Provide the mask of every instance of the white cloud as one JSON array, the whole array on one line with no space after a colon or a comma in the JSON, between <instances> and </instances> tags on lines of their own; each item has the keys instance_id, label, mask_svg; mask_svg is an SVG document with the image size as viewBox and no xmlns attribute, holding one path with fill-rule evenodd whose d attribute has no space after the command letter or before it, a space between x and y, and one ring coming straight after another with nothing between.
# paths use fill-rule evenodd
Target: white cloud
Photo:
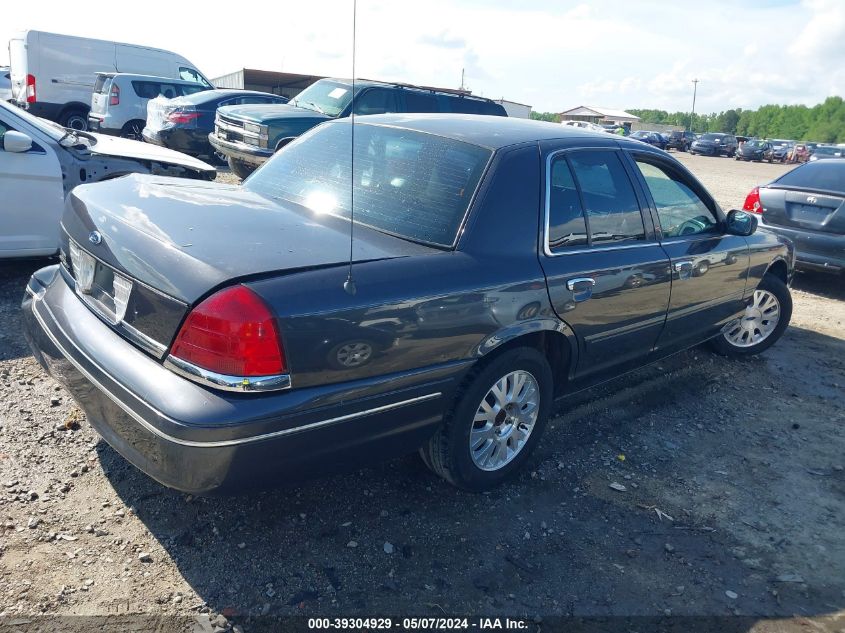
<instances>
[{"instance_id":1,"label":"white cloud","mask_svg":"<svg viewBox=\"0 0 845 633\"><path fill-rule=\"evenodd\" d=\"M467 83L478 93L532 104L538 110L560 111L582 104L688 110L692 100L692 78L700 78L696 110L700 112L773 103L815 103L845 88L845 0L783 0L777 3L710 0L705 11L693 3L667 3L661 0L567 2L536 0L529 4L512 0L430 0L425 3L387 2L383 0L358 0L357 76L457 87L465 68ZM57 0L41 0L36 11L32 3L7 3L0 26L0 64L5 56L5 42L13 29L33 28L151 45L183 53L212 77L244 67L349 77L351 73L352 3L348 0L263 5L256 18L227 22L222 2L205 3L202 10L182 17L173 15L165 0L146 0L145 15L157 16L154 30L143 20L126 21L113 12L82 12L68 14Z\"/></svg>"}]
</instances>

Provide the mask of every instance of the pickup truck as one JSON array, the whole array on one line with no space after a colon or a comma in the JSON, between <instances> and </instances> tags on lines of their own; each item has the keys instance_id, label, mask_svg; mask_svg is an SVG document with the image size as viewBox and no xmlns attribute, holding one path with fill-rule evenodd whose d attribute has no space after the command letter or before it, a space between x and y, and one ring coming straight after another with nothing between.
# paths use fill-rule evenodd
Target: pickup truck
<instances>
[{"instance_id":1,"label":"pickup truck","mask_svg":"<svg viewBox=\"0 0 845 633\"><path fill-rule=\"evenodd\" d=\"M353 84L351 80L335 79L321 79L310 86L285 105L236 106L218 108L213 132L209 136L209 141L216 151L226 156L231 170L241 178L245 178L291 140L322 122L349 116L353 111ZM356 116L387 113L452 113L508 116L503 107L493 101L462 92L367 80L354 82L354 112Z\"/></svg>"}]
</instances>

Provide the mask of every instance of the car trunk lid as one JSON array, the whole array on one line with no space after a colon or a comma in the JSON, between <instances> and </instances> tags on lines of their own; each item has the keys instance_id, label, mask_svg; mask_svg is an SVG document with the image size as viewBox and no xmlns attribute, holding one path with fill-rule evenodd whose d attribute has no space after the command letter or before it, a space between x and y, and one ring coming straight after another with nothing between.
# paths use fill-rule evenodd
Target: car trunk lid
<instances>
[{"instance_id":1,"label":"car trunk lid","mask_svg":"<svg viewBox=\"0 0 845 633\"><path fill-rule=\"evenodd\" d=\"M826 193L769 186L760 189L760 198L766 224L813 231L845 234L845 197Z\"/></svg>"},{"instance_id":2,"label":"car trunk lid","mask_svg":"<svg viewBox=\"0 0 845 633\"><path fill-rule=\"evenodd\" d=\"M350 254L349 222L341 218L321 216L292 204L270 200L234 185L191 181L183 179L132 175L110 181L77 187L69 195L63 219L63 260L70 261L70 239L107 269L96 273L102 281L105 321L115 321L117 285L115 275L132 283L132 298L143 292L149 296L135 312L130 302L124 321L133 327L137 312L150 311L150 303L162 310L163 322L155 322L155 314L147 314L150 326L156 325L154 334L137 326L164 348L170 344L186 311L216 289L233 283L348 263ZM356 224L353 258L356 262L378 260L432 252L437 250L381 233ZM112 324L121 334L121 324Z\"/></svg>"}]
</instances>

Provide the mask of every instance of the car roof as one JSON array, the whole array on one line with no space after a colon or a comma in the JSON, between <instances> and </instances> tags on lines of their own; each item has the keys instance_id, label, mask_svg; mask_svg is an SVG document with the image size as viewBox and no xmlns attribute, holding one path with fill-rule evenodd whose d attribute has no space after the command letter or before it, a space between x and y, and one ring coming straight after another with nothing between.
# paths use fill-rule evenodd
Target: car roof
<instances>
[{"instance_id":1,"label":"car roof","mask_svg":"<svg viewBox=\"0 0 845 633\"><path fill-rule=\"evenodd\" d=\"M202 91L189 95L180 98L184 100L188 100L192 103L201 103L214 100L227 98L233 96L267 96L279 98L285 98L278 95L261 91L234 89L212 89Z\"/></svg>"},{"instance_id":2,"label":"car roof","mask_svg":"<svg viewBox=\"0 0 845 633\"><path fill-rule=\"evenodd\" d=\"M357 124L383 125L427 133L494 149L522 143L558 139L613 139L620 143L626 140L621 137L611 137L607 133L555 123L518 118L497 116L464 114L430 113L415 113L411 114L383 114L354 117ZM641 143L630 141L633 147L641 147ZM337 122L349 122L346 118Z\"/></svg>"}]
</instances>

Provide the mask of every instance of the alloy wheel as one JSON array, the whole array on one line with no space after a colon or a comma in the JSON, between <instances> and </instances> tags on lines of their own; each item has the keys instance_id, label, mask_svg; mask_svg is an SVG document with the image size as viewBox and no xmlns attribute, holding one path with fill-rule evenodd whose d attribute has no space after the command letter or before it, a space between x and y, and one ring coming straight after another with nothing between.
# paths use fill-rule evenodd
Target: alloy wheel
<instances>
[{"instance_id":1,"label":"alloy wheel","mask_svg":"<svg viewBox=\"0 0 845 633\"><path fill-rule=\"evenodd\" d=\"M540 391L538 382L532 374L522 369L508 373L498 380L488 391L477 408L469 438L469 447L473 463L480 469L486 471L496 471L510 463L525 446L537 420L540 402Z\"/></svg>"},{"instance_id":2,"label":"alloy wheel","mask_svg":"<svg viewBox=\"0 0 845 633\"><path fill-rule=\"evenodd\" d=\"M777 326L780 318L780 303L774 294L766 290L755 290L752 303L746 307L746 311L740 321L724 332L724 336L731 345L742 348L746 348L760 343L770 336Z\"/></svg>"}]
</instances>

